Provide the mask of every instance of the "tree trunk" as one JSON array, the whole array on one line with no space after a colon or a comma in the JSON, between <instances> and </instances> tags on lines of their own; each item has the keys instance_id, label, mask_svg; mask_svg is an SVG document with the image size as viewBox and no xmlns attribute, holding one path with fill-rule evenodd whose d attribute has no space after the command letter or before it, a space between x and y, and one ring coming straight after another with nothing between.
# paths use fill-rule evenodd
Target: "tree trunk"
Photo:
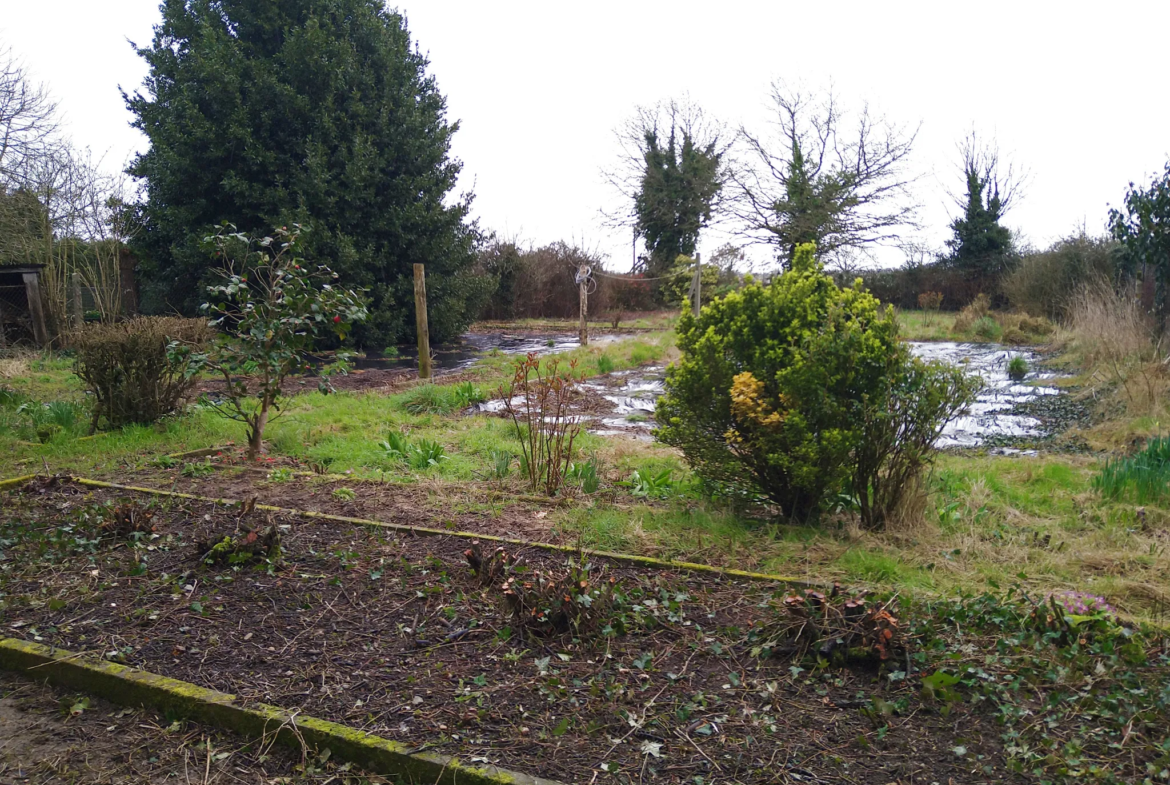
<instances>
[{"instance_id":1,"label":"tree trunk","mask_svg":"<svg viewBox=\"0 0 1170 785\"><path fill-rule=\"evenodd\" d=\"M263 400L261 404L261 409L252 425L249 434L249 442L247 455L248 461L255 460L263 451L263 433L268 420L270 404L267 400Z\"/></svg>"}]
</instances>

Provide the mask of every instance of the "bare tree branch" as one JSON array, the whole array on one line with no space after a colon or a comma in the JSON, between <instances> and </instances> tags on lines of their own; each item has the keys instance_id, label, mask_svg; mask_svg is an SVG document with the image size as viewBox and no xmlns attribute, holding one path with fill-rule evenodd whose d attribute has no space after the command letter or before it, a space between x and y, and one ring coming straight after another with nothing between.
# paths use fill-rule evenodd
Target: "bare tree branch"
<instances>
[{"instance_id":1,"label":"bare tree branch","mask_svg":"<svg viewBox=\"0 0 1170 785\"><path fill-rule=\"evenodd\" d=\"M866 252L872 246L895 243L906 228L916 226L917 205L909 192L915 178L907 172L907 164L917 133L873 115L866 103L852 117L843 109L832 87L818 94L777 81L773 84L771 98L775 113L771 131L761 135L742 127L738 134L739 156L730 170L731 210L740 224L739 235L748 242L773 246L781 260L788 261L799 243L816 242L819 252L832 257Z\"/></svg>"},{"instance_id":2,"label":"bare tree branch","mask_svg":"<svg viewBox=\"0 0 1170 785\"><path fill-rule=\"evenodd\" d=\"M968 176L975 175L984 186L986 200L998 199L1000 217L1004 216L1023 195L1030 176L1027 171L1018 167L1014 161L1004 159L1001 155L997 140L983 141L977 131L973 129L958 145L961 171L965 183ZM960 192L948 191L949 196L960 209L966 209L969 196L966 190Z\"/></svg>"},{"instance_id":3,"label":"bare tree branch","mask_svg":"<svg viewBox=\"0 0 1170 785\"><path fill-rule=\"evenodd\" d=\"M32 85L23 64L17 61L11 49L0 50L0 183L10 183L19 173L24 163L50 143L57 130L56 105L43 85Z\"/></svg>"}]
</instances>

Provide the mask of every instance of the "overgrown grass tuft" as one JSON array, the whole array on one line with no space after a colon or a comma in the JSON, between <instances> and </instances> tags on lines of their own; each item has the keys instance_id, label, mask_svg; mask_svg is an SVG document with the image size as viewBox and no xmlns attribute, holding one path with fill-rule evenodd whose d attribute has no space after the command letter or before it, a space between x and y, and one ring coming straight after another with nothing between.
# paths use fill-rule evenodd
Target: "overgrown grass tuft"
<instances>
[{"instance_id":1,"label":"overgrown grass tuft","mask_svg":"<svg viewBox=\"0 0 1170 785\"><path fill-rule=\"evenodd\" d=\"M442 385L431 383L422 385L404 394L399 398L402 409L412 414L424 414L429 413L448 414L465 409L486 399L485 395L473 382L468 381L452 385Z\"/></svg>"},{"instance_id":2,"label":"overgrown grass tuft","mask_svg":"<svg viewBox=\"0 0 1170 785\"><path fill-rule=\"evenodd\" d=\"M1114 500L1127 497L1139 504L1147 504L1167 498L1170 494L1170 437L1157 437L1150 440L1142 451L1132 456L1108 460L1093 480L1093 487L1106 498Z\"/></svg>"}]
</instances>

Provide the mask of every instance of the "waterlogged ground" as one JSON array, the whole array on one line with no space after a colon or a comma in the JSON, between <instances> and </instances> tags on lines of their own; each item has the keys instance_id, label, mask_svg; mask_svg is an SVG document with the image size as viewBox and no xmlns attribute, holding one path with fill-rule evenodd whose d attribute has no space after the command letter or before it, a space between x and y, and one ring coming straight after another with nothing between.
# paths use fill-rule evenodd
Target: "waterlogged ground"
<instances>
[{"instance_id":1,"label":"waterlogged ground","mask_svg":"<svg viewBox=\"0 0 1170 785\"><path fill-rule=\"evenodd\" d=\"M576 334L549 334L522 332L469 332L452 341L432 347L432 367L439 371L469 368L486 355L494 352L506 355L547 354L568 352L581 346ZM362 357L354 359L354 366L360 370L383 369L404 369L417 367L417 348L404 344L388 352L368 352ZM623 337L619 335L590 335L590 345L605 345Z\"/></svg>"},{"instance_id":2,"label":"waterlogged ground","mask_svg":"<svg viewBox=\"0 0 1170 785\"><path fill-rule=\"evenodd\" d=\"M1043 384L1057 375L1040 367L1040 356L1034 351L1016 347L1009 348L1001 345L946 342L911 342L911 348L917 356L927 360L937 360L956 365L984 380L976 401L965 414L947 425L938 443L939 447L975 447L1012 438L1037 438L1045 434L1043 421L1022 411L1021 406L1046 396L1056 396L1062 393L1059 388ZM1007 364L1016 356L1025 358L1029 371L1025 379L1018 382L1008 378Z\"/></svg>"},{"instance_id":3,"label":"waterlogged ground","mask_svg":"<svg viewBox=\"0 0 1170 785\"><path fill-rule=\"evenodd\" d=\"M1063 395L1062 389L1044 383L1057 375L1040 367L1041 355L1030 349L990 344L943 342L911 342L911 348L920 358L951 363L982 379L984 385L967 413L946 426L937 446L945 448L1000 447L1006 442L1039 438L1051 430L1040 417L1034 416L1037 402ZM582 406L581 415L587 431L598 435L627 436L649 441L655 424L654 411L657 400L664 390L665 369L661 364L594 377L583 383L587 404ZM1024 357L1030 371L1023 381L1012 381L1007 374L1008 363L1016 356ZM476 410L488 413L501 412L504 407L502 399L479 404Z\"/></svg>"}]
</instances>

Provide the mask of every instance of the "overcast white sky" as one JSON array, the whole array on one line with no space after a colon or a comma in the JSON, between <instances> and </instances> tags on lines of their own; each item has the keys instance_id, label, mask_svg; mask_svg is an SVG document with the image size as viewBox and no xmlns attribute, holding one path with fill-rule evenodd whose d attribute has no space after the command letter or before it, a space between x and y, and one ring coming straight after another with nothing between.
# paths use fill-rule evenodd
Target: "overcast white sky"
<instances>
[{"instance_id":1,"label":"overcast white sky","mask_svg":"<svg viewBox=\"0 0 1170 785\"><path fill-rule=\"evenodd\" d=\"M405 0L398 4L449 102L449 115L462 123L453 148L465 165L461 187L476 191L475 212L483 226L541 244L561 239L582 241L610 256L615 269L629 267L630 236L605 230L598 211L617 206L599 171L615 162L618 148L612 132L637 106L688 93L696 103L732 126L766 123L768 84L777 77L814 84L833 82L845 101L866 101L894 122L921 127L914 154L926 241L942 245L951 209L944 190L956 184L956 143L974 127L1031 172L1026 194L1007 222L1038 246L1085 225L1091 233L1103 231L1107 203L1118 203L1129 180L1144 181L1170 158L1170 104L1164 91L1170 2L835 2L609 2L574 3ZM119 98L118 85L133 91L146 73L126 39L146 44L159 17L157 0L0 0L0 43L8 44L58 99L75 142L92 147L114 169L145 144ZM700 245L708 253L727 239L712 233Z\"/></svg>"}]
</instances>

